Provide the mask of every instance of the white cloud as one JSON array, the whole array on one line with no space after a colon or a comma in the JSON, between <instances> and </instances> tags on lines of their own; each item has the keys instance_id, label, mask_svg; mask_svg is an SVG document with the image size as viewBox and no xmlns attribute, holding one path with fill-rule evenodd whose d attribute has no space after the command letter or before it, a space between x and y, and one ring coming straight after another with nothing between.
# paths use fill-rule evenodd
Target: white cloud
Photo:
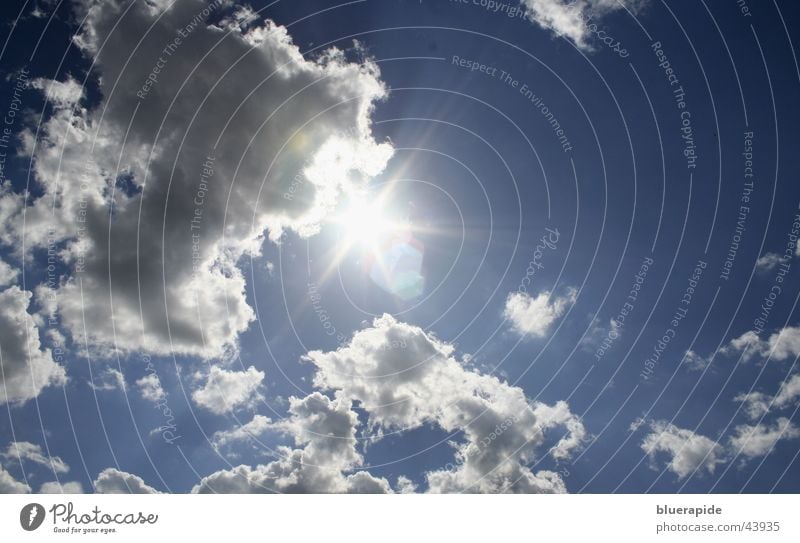
<instances>
[{"instance_id":1,"label":"white cloud","mask_svg":"<svg viewBox=\"0 0 800 543\"><path fill-rule=\"evenodd\" d=\"M746 415L752 420L756 420L767 414L772 409L781 409L792 406L800 396L800 374L795 374L786 381L782 382L776 395L774 396L760 392L753 392L738 394L733 401L739 401L744 403L743 407Z\"/></svg>"},{"instance_id":2,"label":"white cloud","mask_svg":"<svg viewBox=\"0 0 800 543\"><path fill-rule=\"evenodd\" d=\"M256 414L252 420L231 430L221 431L216 432L212 437L212 442L216 448L233 444L237 442L248 441L261 435L265 432L273 427L272 422L268 417Z\"/></svg>"},{"instance_id":3,"label":"white cloud","mask_svg":"<svg viewBox=\"0 0 800 543\"><path fill-rule=\"evenodd\" d=\"M791 406L800 396L800 374L795 374L781 384L779 390L774 399L773 406L780 408Z\"/></svg>"},{"instance_id":4,"label":"white cloud","mask_svg":"<svg viewBox=\"0 0 800 543\"><path fill-rule=\"evenodd\" d=\"M690 371L701 371L705 369L711 362L710 358L703 357L692 350L688 350L685 355L684 359L684 363Z\"/></svg>"},{"instance_id":5,"label":"white cloud","mask_svg":"<svg viewBox=\"0 0 800 543\"><path fill-rule=\"evenodd\" d=\"M741 454L750 458L764 456L770 453L780 439L792 439L800 437L800 429L785 417L781 417L771 426L762 423L754 425L741 425L736 427L734 435L730 439L730 447L734 454Z\"/></svg>"},{"instance_id":6,"label":"white cloud","mask_svg":"<svg viewBox=\"0 0 800 543\"><path fill-rule=\"evenodd\" d=\"M11 266L1 259L0 260L0 287L4 287L9 285L16 281L19 271Z\"/></svg>"},{"instance_id":7,"label":"white cloud","mask_svg":"<svg viewBox=\"0 0 800 543\"><path fill-rule=\"evenodd\" d=\"M95 375L93 380L89 382L89 386L96 391L102 391L125 390L126 386L125 384L124 375L119 370L109 367Z\"/></svg>"},{"instance_id":8,"label":"white cloud","mask_svg":"<svg viewBox=\"0 0 800 543\"><path fill-rule=\"evenodd\" d=\"M311 351L307 358L318 367L313 383L359 403L369 414L368 425L379 433L385 430L407 430L431 423L450 433L460 431L465 440L453 444L458 467L453 470L438 470L427 474L429 492L564 492L566 487L558 474L542 471L534 473L525 465L540 453L546 435L561 436L549 453L556 459L567 458L585 438L585 428L564 401L551 406L527 400L522 389L508 385L493 376L483 375L466 368L455 359L453 346L439 340L415 326L399 322L388 314L373 321L372 326L356 333L349 344L331 352ZM399 350L391 345L406 345Z\"/></svg>"},{"instance_id":9,"label":"white cloud","mask_svg":"<svg viewBox=\"0 0 800 543\"><path fill-rule=\"evenodd\" d=\"M730 356L742 353L742 361L749 361L755 357L764 358L769 356L771 360L781 361L800 356L800 326L790 326L770 335L768 339L762 340L755 331L749 331L734 339L720 349L720 353Z\"/></svg>"},{"instance_id":10,"label":"white cloud","mask_svg":"<svg viewBox=\"0 0 800 543\"><path fill-rule=\"evenodd\" d=\"M756 261L756 267L757 271L763 272L767 272L772 270L779 265L783 261L783 257L781 255L774 253L766 253Z\"/></svg>"},{"instance_id":11,"label":"white cloud","mask_svg":"<svg viewBox=\"0 0 800 543\"><path fill-rule=\"evenodd\" d=\"M527 17L542 28L551 31L557 36L567 38L580 48L591 49L589 42L590 31L587 25L591 23L590 19L595 19L625 7L634 10L644 2L641 0L520 0L520 4L525 7Z\"/></svg>"},{"instance_id":12,"label":"white cloud","mask_svg":"<svg viewBox=\"0 0 800 543\"><path fill-rule=\"evenodd\" d=\"M568 289L565 296L551 296L550 291L543 291L533 298L526 293L516 292L509 295L505 303L504 318L510 321L512 328L521 335L530 335L534 337L544 337L553 323L565 313L567 309L576 299L578 292L574 289Z\"/></svg>"},{"instance_id":13,"label":"white cloud","mask_svg":"<svg viewBox=\"0 0 800 543\"><path fill-rule=\"evenodd\" d=\"M724 449L714 441L690 430L677 427L665 421L655 421L650 424L651 431L641 443L641 447L654 463L660 452L668 455L670 459L666 467L681 479L694 472L705 470L712 474L717 465L724 463Z\"/></svg>"},{"instance_id":14,"label":"white cloud","mask_svg":"<svg viewBox=\"0 0 800 543\"><path fill-rule=\"evenodd\" d=\"M31 492L30 486L25 483L18 481L7 471L0 465L0 494L22 494Z\"/></svg>"},{"instance_id":15,"label":"white cloud","mask_svg":"<svg viewBox=\"0 0 800 543\"><path fill-rule=\"evenodd\" d=\"M218 414L225 414L243 407L253 407L262 397L258 391L265 374L252 366L245 371L241 372L225 370L218 366L212 366L205 385L192 393L192 397L196 404Z\"/></svg>"},{"instance_id":16,"label":"white cloud","mask_svg":"<svg viewBox=\"0 0 800 543\"><path fill-rule=\"evenodd\" d=\"M143 399L157 404L167 396L163 389L159 378L156 374L150 373L141 378L136 381L136 384Z\"/></svg>"},{"instance_id":17,"label":"white cloud","mask_svg":"<svg viewBox=\"0 0 800 543\"><path fill-rule=\"evenodd\" d=\"M83 96L83 89L80 83L70 78L63 82L37 78L30 82L31 88L43 90L47 99L52 105L63 107L72 106L78 102Z\"/></svg>"},{"instance_id":18,"label":"white cloud","mask_svg":"<svg viewBox=\"0 0 800 543\"><path fill-rule=\"evenodd\" d=\"M266 234L276 240L286 228L307 236L316 233L343 192L362 185L383 169L394 151L389 143L376 143L369 127L374 104L388 95L374 61L349 62L341 51L330 50L309 61L303 57L285 28L274 24L216 27L198 24L173 53L164 50L208 3L197 0L178 0L162 13L145 3L76 1L78 21L88 15L76 42L98 71L102 100L91 109L67 107L77 96L76 86L68 81L60 85L41 80L37 85L53 94L55 111L40 127L38 141L30 130L23 133L24 153L32 155L34 175L42 195L27 202L4 185L0 199L0 240L17 248L24 229L28 248L46 247L51 228L62 251L58 256L70 268L83 265L80 286L73 273L57 288L57 309L68 332L82 339L85 329L89 344L100 352L140 350L157 354L176 353L216 358L238 348L238 337L255 318L245 298L245 278L236 263L245 255L257 255ZM118 188L116 165L121 158L130 187ZM150 89L144 87L160 56L166 60ZM297 175L301 181L289 198L285 196ZM198 212L201 219L196 231L188 226ZM117 25L124 8L125 25ZM115 214L109 224L111 200Z\"/></svg>"},{"instance_id":19,"label":"white cloud","mask_svg":"<svg viewBox=\"0 0 800 543\"><path fill-rule=\"evenodd\" d=\"M742 402L745 415L752 420L757 420L766 414L769 410L770 405L772 401L772 397L761 392L753 391L755 392L743 393L734 397L734 401Z\"/></svg>"},{"instance_id":20,"label":"white cloud","mask_svg":"<svg viewBox=\"0 0 800 543\"><path fill-rule=\"evenodd\" d=\"M40 488L39 494L79 494L83 493L83 488L80 482L70 482L60 483L56 481L43 483Z\"/></svg>"},{"instance_id":21,"label":"white cloud","mask_svg":"<svg viewBox=\"0 0 800 543\"><path fill-rule=\"evenodd\" d=\"M0 403L23 403L38 396L45 387L50 386L63 385L66 381L65 369L54 361L50 349L42 348L36 318L27 312L32 293L13 286L0 293L0 356L2 371L0 375Z\"/></svg>"},{"instance_id":22,"label":"white cloud","mask_svg":"<svg viewBox=\"0 0 800 543\"><path fill-rule=\"evenodd\" d=\"M265 465L260 465L253 468L244 465L228 470L219 471L204 478L192 489L193 493L370 493L385 493L391 491L388 482L361 470L345 476L363 463L363 456L357 451L356 428L359 420L349 400L338 397L332 400L317 391L302 399L290 398L289 419L272 424L271 427L292 436L298 448L280 447L278 451L282 458Z\"/></svg>"},{"instance_id":23,"label":"white cloud","mask_svg":"<svg viewBox=\"0 0 800 543\"><path fill-rule=\"evenodd\" d=\"M98 476L94 482L95 492L105 494L156 494L160 493L155 489L147 485L141 477L113 468L105 468Z\"/></svg>"},{"instance_id":24,"label":"white cloud","mask_svg":"<svg viewBox=\"0 0 800 543\"><path fill-rule=\"evenodd\" d=\"M65 473L69 471L69 467L59 456L52 456L48 457L42 450L41 446L28 442L20 441L10 443L6 451L2 455L6 458L13 461L17 461L23 464L28 461L44 466L56 473Z\"/></svg>"}]
</instances>

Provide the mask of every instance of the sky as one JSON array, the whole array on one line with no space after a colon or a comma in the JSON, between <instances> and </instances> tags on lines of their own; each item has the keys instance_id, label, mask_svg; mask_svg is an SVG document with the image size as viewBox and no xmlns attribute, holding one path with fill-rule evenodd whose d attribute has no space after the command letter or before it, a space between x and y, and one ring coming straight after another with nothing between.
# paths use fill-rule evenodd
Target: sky
<instances>
[{"instance_id":1,"label":"sky","mask_svg":"<svg viewBox=\"0 0 800 543\"><path fill-rule=\"evenodd\" d=\"M800 490L800 310L800 188L796 179L800 80L795 44L800 11L792 1L510 0L203 1L199 0L16 0L4 3L0 61L0 382L0 492L197 493L792 493Z\"/></svg>"}]
</instances>

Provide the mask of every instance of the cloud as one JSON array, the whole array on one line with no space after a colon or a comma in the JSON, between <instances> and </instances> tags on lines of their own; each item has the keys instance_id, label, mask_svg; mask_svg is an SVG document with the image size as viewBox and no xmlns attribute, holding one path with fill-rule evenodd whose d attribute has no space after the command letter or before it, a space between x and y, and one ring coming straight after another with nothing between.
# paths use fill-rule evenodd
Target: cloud
<instances>
[{"instance_id":1,"label":"cloud","mask_svg":"<svg viewBox=\"0 0 800 543\"><path fill-rule=\"evenodd\" d=\"M158 494L160 492L146 484L141 477L112 468L105 468L98 476L94 482L95 492L103 494Z\"/></svg>"},{"instance_id":2,"label":"cloud","mask_svg":"<svg viewBox=\"0 0 800 543\"><path fill-rule=\"evenodd\" d=\"M772 270L780 264L784 260L782 256L778 254L774 253L766 253L756 261L756 267L757 271L762 272L768 272Z\"/></svg>"},{"instance_id":3,"label":"cloud","mask_svg":"<svg viewBox=\"0 0 800 543\"><path fill-rule=\"evenodd\" d=\"M743 403L743 409L747 417L752 420L756 420L767 414L770 405L772 401L772 397L761 392L742 393L734 397L734 401L741 402Z\"/></svg>"},{"instance_id":4,"label":"cloud","mask_svg":"<svg viewBox=\"0 0 800 543\"><path fill-rule=\"evenodd\" d=\"M38 445L28 442L21 441L10 443L6 451L2 454L5 458L18 461L22 467L25 461L29 461L47 467L55 473L65 473L69 471L69 467L59 456L53 456L49 457L43 453L42 448Z\"/></svg>"},{"instance_id":5,"label":"cloud","mask_svg":"<svg viewBox=\"0 0 800 543\"><path fill-rule=\"evenodd\" d=\"M756 331L749 331L732 340L720 350L720 353L730 356L742 353L742 361L748 361L755 357L766 358L777 361L781 361L800 356L800 326L788 326L770 335L768 339L762 341Z\"/></svg>"},{"instance_id":6,"label":"cloud","mask_svg":"<svg viewBox=\"0 0 800 543\"><path fill-rule=\"evenodd\" d=\"M654 463L660 452L666 454L670 459L666 467L681 479L694 472L705 470L709 473L713 473L717 465L725 462L724 455L724 448L712 440L687 429L683 429L665 421L653 421L650 425L651 432L645 437L640 446Z\"/></svg>"},{"instance_id":7,"label":"cloud","mask_svg":"<svg viewBox=\"0 0 800 543\"><path fill-rule=\"evenodd\" d=\"M752 420L756 420L767 414L772 409L781 409L792 406L800 396L800 374L796 374L791 376L788 380L782 382L776 395L774 396L760 392L752 392L739 394L733 400L743 402L743 407L746 415Z\"/></svg>"},{"instance_id":8,"label":"cloud","mask_svg":"<svg viewBox=\"0 0 800 543\"><path fill-rule=\"evenodd\" d=\"M553 32L556 36L568 38L577 46L584 49L591 49L589 41L590 31L587 25L591 23L590 19L596 19L626 7L634 11L644 2L640 0L521 0L520 4L525 7L527 18L544 29Z\"/></svg>"},{"instance_id":9,"label":"cloud","mask_svg":"<svg viewBox=\"0 0 800 543\"><path fill-rule=\"evenodd\" d=\"M83 494L83 488L80 482L69 482L61 483L56 481L43 483L40 487L39 494Z\"/></svg>"},{"instance_id":10,"label":"cloud","mask_svg":"<svg viewBox=\"0 0 800 543\"><path fill-rule=\"evenodd\" d=\"M19 494L30 493L31 489L28 484L18 481L7 471L0 465L0 494Z\"/></svg>"},{"instance_id":11,"label":"cloud","mask_svg":"<svg viewBox=\"0 0 800 543\"><path fill-rule=\"evenodd\" d=\"M245 371L241 372L225 370L218 366L212 366L205 385L192 393L192 397L196 404L207 409L216 414L226 414L242 407L251 407L263 397L258 391L265 374L252 366Z\"/></svg>"},{"instance_id":12,"label":"cloud","mask_svg":"<svg viewBox=\"0 0 800 543\"><path fill-rule=\"evenodd\" d=\"M297 448L279 447L277 451L281 458L265 465L259 465L254 468L244 465L214 473L202 479L193 489L193 493L383 493L392 491L388 482L363 471L344 475L363 464L363 457L357 450L356 430L358 419L350 401L339 396L332 400L317 391L302 399L290 398L289 417L285 420L269 425L274 429L292 436Z\"/></svg>"},{"instance_id":13,"label":"cloud","mask_svg":"<svg viewBox=\"0 0 800 543\"><path fill-rule=\"evenodd\" d=\"M794 439L800 437L800 429L785 417L780 417L772 426L762 423L754 425L741 425L736 427L730 439L729 445L734 454L741 454L749 458L764 456L770 453L780 439Z\"/></svg>"},{"instance_id":14,"label":"cloud","mask_svg":"<svg viewBox=\"0 0 800 543\"><path fill-rule=\"evenodd\" d=\"M566 487L558 474L542 471L534 473L525 465L539 454L547 435L561 437L548 451L556 459L567 458L585 438L585 428L564 401L551 406L538 402L529 402L522 389L508 385L495 377L468 369L453 356L454 348L415 326L400 322L386 314L354 335L350 343L330 352L311 351L306 358L317 367L314 384L358 403L368 414L368 426L379 435L384 431L407 430L431 423L450 433L459 433L464 439L454 443L456 468L434 471L426 474L430 492L564 492Z\"/></svg>"},{"instance_id":15,"label":"cloud","mask_svg":"<svg viewBox=\"0 0 800 543\"><path fill-rule=\"evenodd\" d=\"M36 89L43 90L48 101L55 106L61 107L74 106L83 96L83 88L78 82L70 78L63 82L56 81L40 78L30 81L30 87Z\"/></svg>"},{"instance_id":16,"label":"cloud","mask_svg":"<svg viewBox=\"0 0 800 543\"><path fill-rule=\"evenodd\" d=\"M243 441L248 441L261 435L273 427L272 421L266 416L255 414L252 420L231 430L221 431L216 432L212 437L212 443L217 448Z\"/></svg>"},{"instance_id":17,"label":"cloud","mask_svg":"<svg viewBox=\"0 0 800 543\"><path fill-rule=\"evenodd\" d=\"M94 376L94 380L89 382L89 386L96 391L102 391L125 390L126 386L124 376L120 371L110 367L106 368L106 369Z\"/></svg>"},{"instance_id":18,"label":"cloud","mask_svg":"<svg viewBox=\"0 0 800 543\"><path fill-rule=\"evenodd\" d=\"M202 14L208 3L197 0L177 0L167 10L145 3L76 1L77 19L87 18L75 42L95 65L102 99L92 106L70 105L78 97L74 82L51 83L40 79L36 85L52 95L54 111L40 127L37 141L31 129L22 134L23 154L32 156L37 195L26 201L5 185L0 200L0 239L17 248L24 230L28 249L44 248L53 237L62 263L72 270L55 289L56 310L70 335L86 339L101 354L139 350L155 354L177 353L211 358L220 357L238 348L238 337L256 317L245 296L245 279L237 264L244 255L258 255L265 236L277 240L286 229L307 237L316 233L342 194L361 186L383 169L393 152L391 145L374 141L370 126L374 104L388 95L376 64L369 60L349 61L346 54L334 48L304 59L285 28L271 22L240 25L223 21L217 28L204 25Z\"/></svg>"},{"instance_id":19,"label":"cloud","mask_svg":"<svg viewBox=\"0 0 800 543\"><path fill-rule=\"evenodd\" d=\"M150 373L136 381L136 385L139 387L139 391L143 399L155 403L161 402L166 396L166 394L161 385L161 382L159 378L156 374Z\"/></svg>"},{"instance_id":20,"label":"cloud","mask_svg":"<svg viewBox=\"0 0 800 543\"><path fill-rule=\"evenodd\" d=\"M20 270L11 267L11 266L1 259L0 260L0 287L5 287L10 285L15 282Z\"/></svg>"},{"instance_id":21,"label":"cloud","mask_svg":"<svg viewBox=\"0 0 800 543\"><path fill-rule=\"evenodd\" d=\"M551 296L550 291L543 291L533 298L526 293L516 292L509 295L506 301L503 315L505 319L509 320L514 331L521 335L528 335L541 338L545 336L554 322L564 314L569 306L575 302L577 295L577 290L570 288L564 296Z\"/></svg>"},{"instance_id":22,"label":"cloud","mask_svg":"<svg viewBox=\"0 0 800 543\"><path fill-rule=\"evenodd\" d=\"M800 374L795 374L781 384L779 390L774 399L773 405L779 408L783 408L792 405L800 396Z\"/></svg>"},{"instance_id":23,"label":"cloud","mask_svg":"<svg viewBox=\"0 0 800 543\"><path fill-rule=\"evenodd\" d=\"M27 311L32 293L13 286L0 293L0 370L0 403L23 403L38 396L45 387L63 385L66 381L65 369L54 361L51 350L41 346L37 319Z\"/></svg>"},{"instance_id":24,"label":"cloud","mask_svg":"<svg viewBox=\"0 0 800 543\"><path fill-rule=\"evenodd\" d=\"M692 350L686 351L683 363L690 371L701 371L705 369L711 362L710 357L703 357Z\"/></svg>"}]
</instances>

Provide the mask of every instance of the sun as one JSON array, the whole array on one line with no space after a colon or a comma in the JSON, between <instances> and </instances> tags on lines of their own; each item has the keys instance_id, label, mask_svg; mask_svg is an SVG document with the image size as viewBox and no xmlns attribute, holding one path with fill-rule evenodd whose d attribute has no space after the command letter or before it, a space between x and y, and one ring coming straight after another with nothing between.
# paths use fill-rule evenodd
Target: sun
<instances>
[{"instance_id":1,"label":"sun","mask_svg":"<svg viewBox=\"0 0 800 543\"><path fill-rule=\"evenodd\" d=\"M392 217L381 198L369 199L360 193L351 196L348 203L339 216L337 221L341 226L341 242L344 250L348 250L355 247L363 250L376 251L386 240L399 234L408 227L405 223Z\"/></svg>"}]
</instances>

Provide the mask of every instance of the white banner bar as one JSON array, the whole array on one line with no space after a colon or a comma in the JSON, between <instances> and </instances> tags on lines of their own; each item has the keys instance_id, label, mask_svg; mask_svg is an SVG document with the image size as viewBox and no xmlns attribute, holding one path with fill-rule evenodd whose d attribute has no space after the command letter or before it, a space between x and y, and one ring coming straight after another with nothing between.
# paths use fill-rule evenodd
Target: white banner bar
<instances>
[{"instance_id":1,"label":"white banner bar","mask_svg":"<svg viewBox=\"0 0 800 543\"><path fill-rule=\"evenodd\" d=\"M620 542L674 541L765 542L800 541L797 495L498 495L490 496L468 495L204 495L198 496L176 495L121 496L101 495L0 495L0 537L3 542L99 540L118 543L195 538L199 541L244 541L256 536L262 541L296 541L355 542L508 541L576 540L581 537Z\"/></svg>"}]
</instances>

